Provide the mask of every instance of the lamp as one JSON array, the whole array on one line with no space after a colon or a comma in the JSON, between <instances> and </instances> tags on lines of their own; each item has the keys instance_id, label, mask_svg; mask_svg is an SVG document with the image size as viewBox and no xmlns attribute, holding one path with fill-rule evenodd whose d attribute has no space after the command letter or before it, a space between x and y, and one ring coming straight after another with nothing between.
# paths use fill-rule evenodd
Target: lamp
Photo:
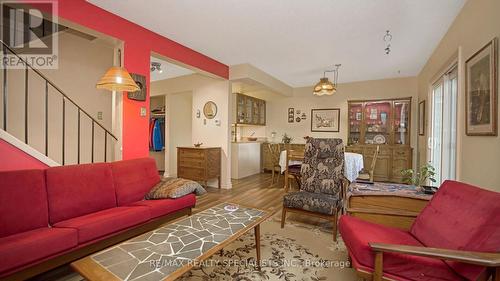
<instances>
[{"instance_id":1,"label":"lamp","mask_svg":"<svg viewBox=\"0 0 500 281\"><path fill-rule=\"evenodd\" d=\"M101 89L105 89L110 91L114 91L123 92L123 91L130 92L134 92L140 90L139 86L135 82L125 68L121 67L121 51L119 48L118 52L119 58L119 66L114 66L108 69L104 75L101 78L96 85L96 88Z\"/></svg>"},{"instance_id":2,"label":"lamp","mask_svg":"<svg viewBox=\"0 0 500 281\"><path fill-rule=\"evenodd\" d=\"M342 64L336 64L334 69L332 70L328 70L324 71L324 77L319 79L321 80L314 86L313 95L321 96L324 95L332 95L336 92L337 88L338 72L338 70L341 65ZM333 84L326 76L326 72L330 72L334 73L333 78Z\"/></svg>"}]
</instances>

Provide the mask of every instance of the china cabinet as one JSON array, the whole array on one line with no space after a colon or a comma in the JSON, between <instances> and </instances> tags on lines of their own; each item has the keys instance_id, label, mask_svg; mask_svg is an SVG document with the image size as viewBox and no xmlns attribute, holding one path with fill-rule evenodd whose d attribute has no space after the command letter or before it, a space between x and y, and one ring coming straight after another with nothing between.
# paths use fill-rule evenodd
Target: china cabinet
<instances>
[{"instance_id":1,"label":"china cabinet","mask_svg":"<svg viewBox=\"0 0 500 281\"><path fill-rule=\"evenodd\" d=\"M236 124L257 125L266 125L266 102L263 100L238 93L236 96Z\"/></svg>"},{"instance_id":2,"label":"china cabinet","mask_svg":"<svg viewBox=\"0 0 500 281\"><path fill-rule=\"evenodd\" d=\"M411 117L411 97L407 98L378 100L360 100L348 102L348 145L345 150L362 154L364 159L364 166L369 167L373 157L376 145L380 145L380 152L376 164L374 172L374 181L402 182L401 170L411 168L412 166L412 149L410 145Z\"/></svg>"}]
</instances>

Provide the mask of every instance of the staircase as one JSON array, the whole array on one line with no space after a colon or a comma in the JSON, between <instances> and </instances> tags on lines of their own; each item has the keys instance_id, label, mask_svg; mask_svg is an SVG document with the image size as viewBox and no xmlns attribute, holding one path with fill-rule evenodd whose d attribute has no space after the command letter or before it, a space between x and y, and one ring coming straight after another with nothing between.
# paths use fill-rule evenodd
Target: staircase
<instances>
[{"instance_id":1,"label":"staircase","mask_svg":"<svg viewBox=\"0 0 500 281\"><path fill-rule=\"evenodd\" d=\"M15 52L4 42L0 39L2 51L2 58L6 55L14 55L18 60L23 62L24 69L7 69L6 64L0 71L1 91L0 106L0 138L50 166L99 162L113 160L113 147L118 138L114 135L74 101L61 89L38 70L34 68L25 60ZM44 157L48 159L39 159Z\"/></svg>"}]
</instances>

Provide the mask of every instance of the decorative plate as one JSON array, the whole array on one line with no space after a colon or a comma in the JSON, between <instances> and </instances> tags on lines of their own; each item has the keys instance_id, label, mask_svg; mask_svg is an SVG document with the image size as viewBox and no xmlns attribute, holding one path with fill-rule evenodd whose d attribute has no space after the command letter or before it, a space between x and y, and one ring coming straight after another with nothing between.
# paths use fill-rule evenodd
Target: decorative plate
<instances>
[{"instance_id":1,"label":"decorative plate","mask_svg":"<svg viewBox=\"0 0 500 281\"><path fill-rule=\"evenodd\" d=\"M236 205L231 204L229 205L224 206L224 209L227 211L232 212L238 210L239 207Z\"/></svg>"},{"instance_id":2,"label":"decorative plate","mask_svg":"<svg viewBox=\"0 0 500 281\"><path fill-rule=\"evenodd\" d=\"M374 143L379 144L385 144L386 142L386 138L382 135L378 134L380 135L373 136L375 137L373 139Z\"/></svg>"}]
</instances>

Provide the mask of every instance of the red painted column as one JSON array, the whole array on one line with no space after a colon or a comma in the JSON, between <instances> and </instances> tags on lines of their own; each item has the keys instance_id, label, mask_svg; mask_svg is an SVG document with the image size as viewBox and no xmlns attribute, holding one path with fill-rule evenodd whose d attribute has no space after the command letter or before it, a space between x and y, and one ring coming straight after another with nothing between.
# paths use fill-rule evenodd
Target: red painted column
<instances>
[{"instance_id":1,"label":"red painted column","mask_svg":"<svg viewBox=\"0 0 500 281\"><path fill-rule=\"evenodd\" d=\"M123 97L123 159L131 159L141 157L149 156L149 134L148 129L149 120L150 70L150 52L149 48L145 48L140 42L125 42L124 47L124 66L130 73L134 73L146 76L147 94L146 101L137 101L128 99L126 92ZM146 116L140 116L140 112L143 107L146 109Z\"/></svg>"}]
</instances>

